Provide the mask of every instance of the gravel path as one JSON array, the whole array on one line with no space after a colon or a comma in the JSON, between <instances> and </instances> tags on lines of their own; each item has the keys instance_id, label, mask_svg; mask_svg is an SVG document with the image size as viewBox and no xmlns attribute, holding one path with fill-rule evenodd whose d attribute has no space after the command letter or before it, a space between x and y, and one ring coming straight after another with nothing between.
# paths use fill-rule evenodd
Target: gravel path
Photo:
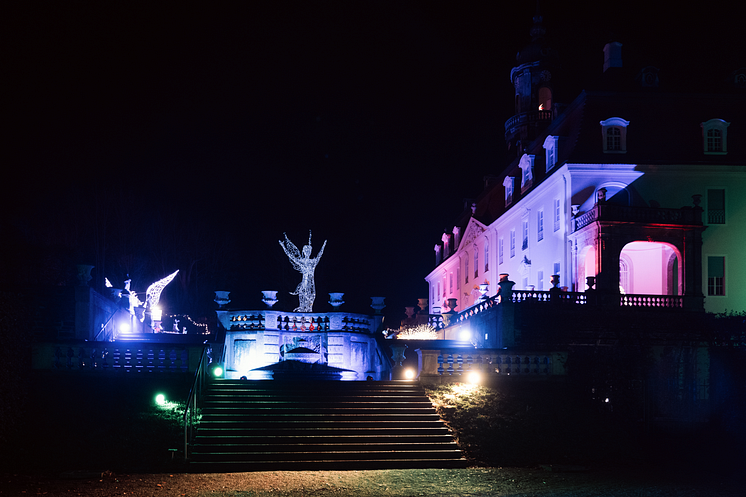
<instances>
[{"instance_id":1,"label":"gravel path","mask_svg":"<svg viewBox=\"0 0 746 497\"><path fill-rule=\"evenodd\" d=\"M319 471L301 472L291 471L203 474L101 474L89 472L76 472L53 476L0 474L0 495L95 496L127 495L132 496L333 496L348 495L358 497L381 496L602 496L675 496L679 497L722 496L743 496L743 481L722 481L714 475L632 473L623 470L609 471L572 471L580 468L541 469L505 468L454 469L343 471Z\"/></svg>"}]
</instances>

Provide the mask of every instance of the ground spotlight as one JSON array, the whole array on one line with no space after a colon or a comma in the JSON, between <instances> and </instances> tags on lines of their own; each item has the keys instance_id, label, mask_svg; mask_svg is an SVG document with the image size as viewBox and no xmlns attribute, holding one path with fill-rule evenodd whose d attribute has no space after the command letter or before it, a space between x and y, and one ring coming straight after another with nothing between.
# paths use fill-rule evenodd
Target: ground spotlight
<instances>
[{"instance_id":1,"label":"ground spotlight","mask_svg":"<svg viewBox=\"0 0 746 497\"><path fill-rule=\"evenodd\" d=\"M166 404L166 399L164 394L157 394L155 398L156 405L163 406Z\"/></svg>"},{"instance_id":2,"label":"ground spotlight","mask_svg":"<svg viewBox=\"0 0 746 497\"><path fill-rule=\"evenodd\" d=\"M415 371L412 369L407 369L404 371L404 375L405 379L410 380L414 379L416 375Z\"/></svg>"},{"instance_id":3,"label":"ground spotlight","mask_svg":"<svg viewBox=\"0 0 746 497\"><path fill-rule=\"evenodd\" d=\"M481 380L480 374L476 371L472 371L467 375L467 379L469 383L474 384L478 384Z\"/></svg>"},{"instance_id":4,"label":"ground spotlight","mask_svg":"<svg viewBox=\"0 0 746 497\"><path fill-rule=\"evenodd\" d=\"M471 333L469 329L463 329L460 333L460 339L463 341L470 341L471 337Z\"/></svg>"}]
</instances>

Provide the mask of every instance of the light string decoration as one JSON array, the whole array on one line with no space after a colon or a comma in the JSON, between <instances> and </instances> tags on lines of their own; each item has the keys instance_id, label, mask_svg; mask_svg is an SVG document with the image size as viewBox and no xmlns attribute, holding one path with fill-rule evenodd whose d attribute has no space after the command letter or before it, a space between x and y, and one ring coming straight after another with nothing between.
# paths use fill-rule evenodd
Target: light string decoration
<instances>
[{"instance_id":1,"label":"light string decoration","mask_svg":"<svg viewBox=\"0 0 746 497\"><path fill-rule=\"evenodd\" d=\"M302 274L302 281L291 295L297 295L299 298L299 306L292 312L312 312L312 308L315 297L315 292L314 271L323 253L326 244L325 240L321 249L315 258L311 258L312 249L311 240L311 232L309 229L309 239L308 244L303 247L302 254L298 249L288 238L284 233L285 241L280 240L279 242L294 268Z\"/></svg>"}]
</instances>

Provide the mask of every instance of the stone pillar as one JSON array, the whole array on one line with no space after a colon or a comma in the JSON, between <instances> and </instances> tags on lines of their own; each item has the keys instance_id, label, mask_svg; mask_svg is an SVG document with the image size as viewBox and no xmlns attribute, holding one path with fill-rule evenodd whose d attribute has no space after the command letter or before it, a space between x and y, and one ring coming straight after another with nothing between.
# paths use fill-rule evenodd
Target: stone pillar
<instances>
[{"instance_id":1,"label":"stone pillar","mask_svg":"<svg viewBox=\"0 0 746 497\"><path fill-rule=\"evenodd\" d=\"M372 302L371 306L374 310L374 333L380 330L382 326L383 318L382 311L386 306L384 303L385 297L371 297Z\"/></svg>"}]
</instances>

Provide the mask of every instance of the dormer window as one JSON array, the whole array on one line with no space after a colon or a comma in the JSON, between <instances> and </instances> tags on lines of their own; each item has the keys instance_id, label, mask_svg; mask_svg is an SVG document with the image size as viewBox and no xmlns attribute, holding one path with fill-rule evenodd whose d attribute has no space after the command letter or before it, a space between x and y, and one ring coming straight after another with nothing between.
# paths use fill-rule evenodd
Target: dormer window
<instances>
[{"instance_id":1,"label":"dormer window","mask_svg":"<svg viewBox=\"0 0 746 497\"><path fill-rule=\"evenodd\" d=\"M626 142L627 127L630 122L618 117L613 117L600 122L602 129L603 149L604 153L626 153L627 149Z\"/></svg>"},{"instance_id":2,"label":"dormer window","mask_svg":"<svg viewBox=\"0 0 746 497\"><path fill-rule=\"evenodd\" d=\"M505 188L505 206L507 207L512 204L514 189L514 177L508 176L503 180L503 185Z\"/></svg>"},{"instance_id":3,"label":"dormer window","mask_svg":"<svg viewBox=\"0 0 746 497\"><path fill-rule=\"evenodd\" d=\"M546 151L546 171L548 172L556 165L557 161L557 145L559 138L558 136L548 136L545 140L543 147Z\"/></svg>"},{"instance_id":4,"label":"dormer window","mask_svg":"<svg viewBox=\"0 0 746 497\"><path fill-rule=\"evenodd\" d=\"M443 233L442 237L443 247L443 257L446 258L450 255L450 247L449 240L450 242L450 237L447 233Z\"/></svg>"},{"instance_id":5,"label":"dormer window","mask_svg":"<svg viewBox=\"0 0 746 497\"><path fill-rule=\"evenodd\" d=\"M522 171L522 175L521 190L523 192L527 189L532 186L533 182L533 168L535 156L533 155L524 154L521 158L519 165Z\"/></svg>"},{"instance_id":6,"label":"dormer window","mask_svg":"<svg viewBox=\"0 0 746 497\"><path fill-rule=\"evenodd\" d=\"M706 122L700 124L703 132L703 137L704 153L708 155L723 155L727 154L727 128L731 124L721 119L712 119Z\"/></svg>"}]
</instances>

